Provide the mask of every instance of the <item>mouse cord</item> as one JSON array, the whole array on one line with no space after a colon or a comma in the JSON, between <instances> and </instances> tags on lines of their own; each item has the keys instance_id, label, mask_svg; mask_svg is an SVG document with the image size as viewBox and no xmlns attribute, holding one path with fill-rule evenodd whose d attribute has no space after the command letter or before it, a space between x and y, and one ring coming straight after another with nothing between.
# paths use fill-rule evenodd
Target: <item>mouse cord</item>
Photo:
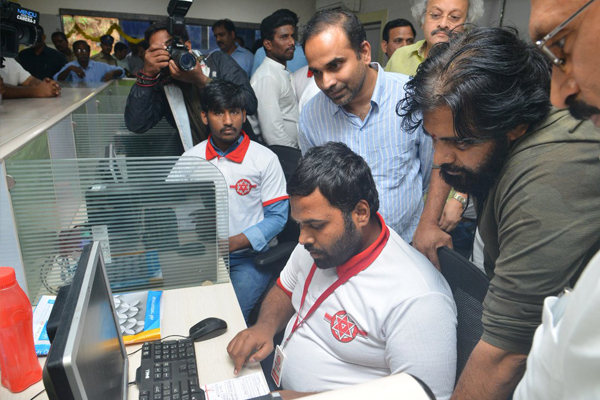
<instances>
[{"instance_id":1,"label":"mouse cord","mask_svg":"<svg viewBox=\"0 0 600 400\"><path fill-rule=\"evenodd\" d=\"M39 396L47 390L45 389L42 390L32 397L30 400L33 400Z\"/></svg>"}]
</instances>

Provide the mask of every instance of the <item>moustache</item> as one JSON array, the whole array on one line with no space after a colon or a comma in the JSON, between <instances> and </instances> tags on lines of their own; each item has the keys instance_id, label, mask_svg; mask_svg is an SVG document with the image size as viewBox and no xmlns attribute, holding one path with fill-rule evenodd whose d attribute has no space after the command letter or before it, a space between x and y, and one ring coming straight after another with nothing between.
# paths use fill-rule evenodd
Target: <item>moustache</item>
<instances>
[{"instance_id":1,"label":"moustache","mask_svg":"<svg viewBox=\"0 0 600 400\"><path fill-rule=\"evenodd\" d=\"M431 35L434 36L439 33L443 33L447 36L451 35L450 34L450 32L448 28L437 28L431 32Z\"/></svg>"},{"instance_id":2,"label":"moustache","mask_svg":"<svg viewBox=\"0 0 600 400\"><path fill-rule=\"evenodd\" d=\"M565 103L569 108L571 115L575 118L581 120L587 120L596 114L600 114L600 110L596 107L590 105L581 100L577 99L575 94L566 97Z\"/></svg>"},{"instance_id":3,"label":"moustache","mask_svg":"<svg viewBox=\"0 0 600 400\"><path fill-rule=\"evenodd\" d=\"M220 131L220 133L224 133L229 132L237 133L237 129L234 127L223 127Z\"/></svg>"},{"instance_id":4,"label":"moustache","mask_svg":"<svg viewBox=\"0 0 600 400\"><path fill-rule=\"evenodd\" d=\"M318 250L314 248L314 245L309 244L305 244L307 245L304 245L305 250L311 253L323 255L326 253L324 251Z\"/></svg>"}]
</instances>

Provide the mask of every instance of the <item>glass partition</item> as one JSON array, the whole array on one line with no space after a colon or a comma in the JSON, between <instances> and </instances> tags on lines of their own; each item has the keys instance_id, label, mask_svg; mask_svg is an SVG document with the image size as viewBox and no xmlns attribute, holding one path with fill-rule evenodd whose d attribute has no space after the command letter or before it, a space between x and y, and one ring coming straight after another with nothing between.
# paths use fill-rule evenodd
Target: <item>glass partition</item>
<instances>
[{"instance_id":1,"label":"glass partition","mask_svg":"<svg viewBox=\"0 0 600 400\"><path fill-rule=\"evenodd\" d=\"M30 297L35 304L42 294L55 294L60 287L71 281L81 249L92 240L100 240L112 290L118 292L156 288L165 289L200 285L207 281L218 283L228 281L228 221L227 186L220 172L211 164L202 159L189 157L119 158L114 156L107 158L36 160L7 160L6 169L16 182L10 192Z\"/></svg>"}]
</instances>

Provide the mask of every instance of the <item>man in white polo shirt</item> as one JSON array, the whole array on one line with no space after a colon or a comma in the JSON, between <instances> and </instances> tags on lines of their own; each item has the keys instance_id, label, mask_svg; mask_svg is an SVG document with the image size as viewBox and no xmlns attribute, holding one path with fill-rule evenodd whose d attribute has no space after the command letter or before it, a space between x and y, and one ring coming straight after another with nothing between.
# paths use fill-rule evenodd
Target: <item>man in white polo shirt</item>
<instances>
[{"instance_id":1,"label":"man in white polo shirt","mask_svg":"<svg viewBox=\"0 0 600 400\"><path fill-rule=\"evenodd\" d=\"M240 86L230 82L221 80L214 80L203 89L200 95L201 115L203 123L207 125L210 133L209 138L185 152L182 156L196 156L207 160L218 168L227 182L229 198L229 227L230 277L244 316L247 320L252 309L269 282L272 272L269 268L262 268L254 264L253 259L259 252L266 251L269 247L269 243L283 228L287 220L289 203L285 188L285 177L277 156L267 148L250 140L241 128L246 118L243 92ZM176 166L169 179L179 179Z\"/></svg>"},{"instance_id":2,"label":"man in white polo shirt","mask_svg":"<svg viewBox=\"0 0 600 400\"><path fill-rule=\"evenodd\" d=\"M285 328L284 341L276 349L274 366L271 376L283 387L282 398L336 389L401 372L412 374L426 383L438 399L449 399L454 386L456 365L456 310L451 292L442 276L429 261L387 226L377 211L379 205L377 191L370 169L364 160L343 144L331 142L308 150L288 184L293 217L300 226L299 244L282 272L277 284L269 293L262 305L257 323L237 335L229 344L228 351L235 364L234 373L238 373L244 363L260 361L273 351L273 336Z\"/></svg>"}]
</instances>

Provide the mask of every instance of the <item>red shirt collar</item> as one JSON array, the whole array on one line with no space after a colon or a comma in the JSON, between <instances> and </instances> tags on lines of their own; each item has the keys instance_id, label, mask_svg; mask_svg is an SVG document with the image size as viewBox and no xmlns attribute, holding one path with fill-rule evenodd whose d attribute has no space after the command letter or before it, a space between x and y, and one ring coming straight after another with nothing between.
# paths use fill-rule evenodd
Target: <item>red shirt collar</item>
<instances>
[{"instance_id":1,"label":"red shirt collar","mask_svg":"<svg viewBox=\"0 0 600 400\"><path fill-rule=\"evenodd\" d=\"M380 254L387 243L390 235L389 230L384 221L381 215L377 212L377 216L381 225L381 231L377 239L366 249L360 253L355 255L343 264L335 268L339 277L340 276L349 270L358 266L359 264L362 265L361 270L366 268L375 261L375 260Z\"/></svg>"},{"instance_id":2,"label":"red shirt collar","mask_svg":"<svg viewBox=\"0 0 600 400\"><path fill-rule=\"evenodd\" d=\"M243 161L247 151L250 144L250 140L243 130L242 133L243 137L242 141L235 150L225 155L224 157L234 162L241 164ZM209 135L208 142L206 148L206 155L205 153L206 160L210 161L216 157L221 157L217 152L213 146L211 140L211 135Z\"/></svg>"}]
</instances>

